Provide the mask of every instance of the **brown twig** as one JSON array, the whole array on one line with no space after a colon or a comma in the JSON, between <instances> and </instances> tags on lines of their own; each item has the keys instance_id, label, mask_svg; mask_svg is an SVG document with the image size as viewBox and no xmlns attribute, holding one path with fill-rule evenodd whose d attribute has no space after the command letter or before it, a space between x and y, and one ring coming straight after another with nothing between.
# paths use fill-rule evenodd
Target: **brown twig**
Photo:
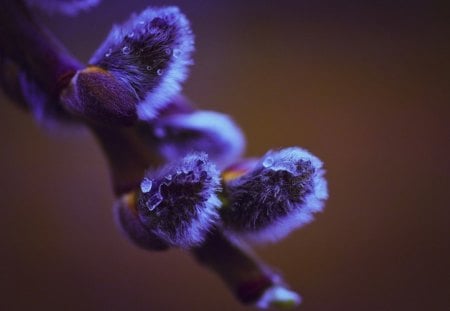
<instances>
[{"instance_id":1,"label":"brown twig","mask_svg":"<svg viewBox=\"0 0 450 311\"><path fill-rule=\"evenodd\" d=\"M23 102L23 96L18 80L20 70L24 70L52 100L55 105L61 105L60 95L66 91L76 73L84 68L81 62L71 56L59 42L48 32L35 22L22 1L4 0L0 12L0 83L12 100ZM280 297L272 293L270 297L266 297L267 292L282 285L280 277L241 247L230 242L220 231L216 230L201 247L193 248L192 252L199 262L216 272L230 288L242 303L255 303L265 307L278 302ZM137 188L146 169L160 164L161 160L153 152L151 142L145 142L141 134L142 124L137 123L127 127L106 125L92 120L92 115L85 118L77 114L76 116L90 128L96 137L109 161L114 191L119 200L123 200L123 196ZM187 112L192 109L184 106L171 105L167 113L175 111ZM261 305L261 299L269 299L268 305ZM126 217L135 215L131 211ZM299 302L292 298L289 302ZM70 108L66 113L71 114Z\"/></svg>"},{"instance_id":2,"label":"brown twig","mask_svg":"<svg viewBox=\"0 0 450 311\"><path fill-rule=\"evenodd\" d=\"M22 1L10 0L3 0L0 12L0 38L2 53L15 62L20 67L26 70L29 75L37 82L46 94L57 98L63 88L65 88L76 71L83 67L82 63L68 53L68 51L48 32L35 21L30 14Z\"/></svg>"}]
</instances>

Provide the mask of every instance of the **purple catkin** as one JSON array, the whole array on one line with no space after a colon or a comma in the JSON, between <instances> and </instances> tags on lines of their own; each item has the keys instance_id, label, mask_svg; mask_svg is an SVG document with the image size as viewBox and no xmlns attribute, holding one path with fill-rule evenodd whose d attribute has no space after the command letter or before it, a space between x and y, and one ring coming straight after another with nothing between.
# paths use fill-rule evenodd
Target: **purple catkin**
<instances>
[{"instance_id":1,"label":"purple catkin","mask_svg":"<svg viewBox=\"0 0 450 311\"><path fill-rule=\"evenodd\" d=\"M35 121L43 128L50 130L57 128L61 129L63 124L64 126L71 125L76 125L76 119L72 116L53 98L44 92L38 84L23 71L18 74L18 84L20 91L22 103L32 114Z\"/></svg>"},{"instance_id":2,"label":"purple catkin","mask_svg":"<svg viewBox=\"0 0 450 311\"><path fill-rule=\"evenodd\" d=\"M19 83L23 99L27 107L33 115L35 121L39 124L47 128L53 128L64 121L68 121L72 119L68 113L62 109L62 107L49 96L43 92L39 86L31 78L30 79L24 71L19 74Z\"/></svg>"},{"instance_id":3,"label":"purple catkin","mask_svg":"<svg viewBox=\"0 0 450 311\"><path fill-rule=\"evenodd\" d=\"M67 15L75 15L83 10L87 10L99 4L101 0L26 0L27 5L41 8L41 9L50 13L61 13Z\"/></svg>"},{"instance_id":4,"label":"purple catkin","mask_svg":"<svg viewBox=\"0 0 450 311\"><path fill-rule=\"evenodd\" d=\"M215 162L219 168L223 168L235 162L243 154L245 147L245 139L243 133L233 120L225 114L209 111L198 111L191 113L183 113L160 118L154 122L154 131L156 150L169 162L174 161L192 152L198 152L203 151L208 153L209 159Z\"/></svg>"},{"instance_id":5,"label":"purple catkin","mask_svg":"<svg viewBox=\"0 0 450 311\"><path fill-rule=\"evenodd\" d=\"M176 162L166 166L159 170L147 172L141 184L138 201L138 211L141 222L156 236L170 245L185 248L196 246L203 242L209 230L216 224L219 219L218 209L221 203L216 194L220 189L219 173L216 169L214 164L209 161L206 153L193 153Z\"/></svg>"},{"instance_id":6,"label":"purple catkin","mask_svg":"<svg viewBox=\"0 0 450 311\"><path fill-rule=\"evenodd\" d=\"M128 21L119 26L115 25L106 39L90 60L90 64L104 69L113 74L117 80L124 84L136 98L138 102L137 111L139 118L145 120L153 120L158 114L159 110L163 108L172 97L180 92L182 83L188 76L188 66L192 64L191 55L194 49L194 39L189 22L177 7L154 8L150 7L138 15L133 14Z\"/></svg>"},{"instance_id":7,"label":"purple catkin","mask_svg":"<svg viewBox=\"0 0 450 311\"><path fill-rule=\"evenodd\" d=\"M117 81L115 77L103 69L96 67L89 67L78 72L73 76L69 85L61 94L61 101L66 109L74 115L85 119L95 124L96 123L114 125L131 125L135 123L137 119L136 106L136 101L134 97L124 85Z\"/></svg>"},{"instance_id":8,"label":"purple catkin","mask_svg":"<svg viewBox=\"0 0 450 311\"><path fill-rule=\"evenodd\" d=\"M326 181L323 176L322 162L316 157L305 150L296 147L292 147L276 151L270 151L249 171L243 175L228 182L225 187L229 202L227 206L220 210L225 229L234 237L256 242L276 241L286 236L293 230L313 220L313 213L317 212L322 210L324 201L328 196Z\"/></svg>"},{"instance_id":9,"label":"purple catkin","mask_svg":"<svg viewBox=\"0 0 450 311\"><path fill-rule=\"evenodd\" d=\"M61 125L75 124L75 119L66 111L62 107L55 99L48 94L46 94L36 81L13 61L3 55L0 50L0 86L8 97L21 107L31 112L35 121L44 128L48 129L52 129Z\"/></svg>"}]
</instances>

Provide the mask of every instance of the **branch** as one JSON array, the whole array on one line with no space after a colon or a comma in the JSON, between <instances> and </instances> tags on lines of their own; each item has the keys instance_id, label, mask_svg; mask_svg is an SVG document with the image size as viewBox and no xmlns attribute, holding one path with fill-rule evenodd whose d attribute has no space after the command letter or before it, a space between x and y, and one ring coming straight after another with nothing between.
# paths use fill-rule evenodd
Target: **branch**
<instances>
[{"instance_id":1,"label":"branch","mask_svg":"<svg viewBox=\"0 0 450 311\"><path fill-rule=\"evenodd\" d=\"M121 221L127 222L131 221L139 225L135 207L135 200L123 200L124 196L137 189L147 168L159 165L161 161L152 148L151 135L142 135L142 131L151 129L151 125L137 122L133 113L120 122L114 122L114 111L124 111L112 106L109 101L111 94L96 94L93 86L102 85L105 91L111 86L104 83L116 83L99 67L87 68L79 61L68 53L63 46L48 32L35 22L22 1L4 0L0 14L0 83L10 97L24 106L23 102L28 100L20 81L22 71L37 84L47 98L45 105L54 105L50 108L58 109L87 125L96 137L109 161L114 191L123 204L119 206ZM218 229L209 236L204 244L191 250L197 260L218 274L242 303L255 304L261 308L276 306L281 307L288 307L296 305L300 302L300 296L286 289L280 276L275 273L243 248L230 242ZM175 104L169 106L161 115L173 113L187 113L193 110L189 107ZM130 235L137 234L138 226L124 227ZM154 249L164 249L164 245L158 244ZM153 243L155 239L147 239L145 243ZM186 51L187 55L192 51L190 46ZM110 105L98 108L98 104ZM107 117L101 112L112 114ZM182 60L187 64L189 58ZM89 99L87 103L82 99Z\"/></svg>"},{"instance_id":2,"label":"branch","mask_svg":"<svg viewBox=\"0 0 450 311\"><path fill-rule=\"evenodd\" d=\"M63 88L65 88L76 71L82 68L82 64L67 52L63 45L37 23L30 14L22 1L12 0L4 0L0 12L0 46L3 54L18 64L19 67L25 69L28 75L38 82L40 86L47 95L57 98Z\"/></svg>"}]
</instances>

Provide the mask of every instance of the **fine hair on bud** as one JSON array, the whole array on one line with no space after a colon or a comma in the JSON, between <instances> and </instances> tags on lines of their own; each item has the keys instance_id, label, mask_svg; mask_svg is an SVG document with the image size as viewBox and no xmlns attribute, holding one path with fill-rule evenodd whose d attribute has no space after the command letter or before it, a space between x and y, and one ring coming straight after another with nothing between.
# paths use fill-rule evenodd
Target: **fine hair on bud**
<instances>
[{"instance_id":1,"label":"fine hair on bud","mask_svg":"<svg viewBox=\"0 0 450 311\"><path fill-rule=\"evenodd\" d=\"M312 221L314 213L321 211L328 196L327 185L322 167L322 162L316 157L307 151L297 147L293 147L275 151L270 151L264 156L259 161L254 167L243 175L228 181L225 185L225 192L227 196L228 204L221 209L221 216L224 224L225 230L237 239L241 239L256 243L261 242L276 241L286 236L293 230Z\"/></svg>"},{"instance_id":2,"label":"fine hair on bud","mask_svg":"<svg viewBox=\"0 0 450 311\"><path fill-rule=\"evenodd\" d=\"M90 64L104 69L112 73L116 79L125 85L138 101L137 111L140 118L144 120L154 119L169 100L181 90L181 84L188 76L188 66L192 64L191 55L194 49L194 38L188 21L177 7L165 7L161 8L149 7L139 14L133 14L130 19L121 25L115 25L106 39L90 60Z\"/></svg>"},{"instance_id":3,"label":"fine hair on bud","mask_svg":"<svg viewBox=\"0 0 450 311\"><path fill-rule=\"evenodd\" d=\"M207 152L210 159L214 161L219 168L225 167L235 162L243 153L245 146L245 139L243 134L239 127L227 115L210 111L197 111L192 113L186 113L171 115L167 117L158 118L154 123L154 134L156 142L156 149L168 162L173 161L191 152L198 152L202 151Z\"/></svg>"},{"instance_id":4,"label":"fine hair on bud","mask_svg":"<svg viewBox=\"0 0 450 311\"><path fill-rule=\"evenodd\" d=\"M35 121L42 127L46 129L62 128L62 125L75 125L75 120L70 114L65 111L55 98L46 93L32 76L15 62L8 58L0 50L0 86L8 97L22 108L29 111L33 116Z\"/></svg>"},{"instance_id":5,"label":"fine hair on bud","mask_svg":"<svg viewBox=\"0 0 450 311\"><path fill-rule=\"evenodd\" d=\"M220 182L219 173L213 163L209 161L206 153L194 153L186 156L181 160L168 165L158 170L147 172L141 183L138 201L138 212L141 222L156 236L170 245L183 248L189 248L201 244L209 231L219 220L218 210L221 204L216 194L220 189Z\"/></svg>"},{"instance_id":6,"label":"fine hair on bud","mask_svg":"<svg viewBox=\"0 0 450 311\"><path fill-rule=\"evenodd\" d=\"M61 92L61 101L66 109L74 115L94 123L113 125L131 125L137 120L136 107L136 99L123 84L118 81L111 73L99 67L90 66L77 72L72 78L68 87Z\"/></svg>"}]
</instances>

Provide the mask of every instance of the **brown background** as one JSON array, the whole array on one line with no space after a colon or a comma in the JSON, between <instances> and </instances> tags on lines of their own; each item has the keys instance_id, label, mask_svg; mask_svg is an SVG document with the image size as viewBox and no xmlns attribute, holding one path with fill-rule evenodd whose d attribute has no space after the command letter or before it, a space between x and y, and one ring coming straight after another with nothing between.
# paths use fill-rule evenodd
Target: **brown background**
<instances>
[{"instance_id":1,"label":"brown background","mask_svg":"<svg viewBox=\"0 0 450 311\"><path fill-rule=\"evenodd\" d=\"M280 243L259 249L260 255L283 272L288 282L304 296L303 310L448 310L450 303L449 183L450 169L449 40L448 15L443 8L428 2L392 1L175 1L191 19L197 38L196 63L184 91L202 107L229 113L242 126L248 137L248 155L260 155L270 148L297 145L307 148L325 161L331 196L325 210L314 223L296 232ZM154 254L137 249L123 238L115 227L111 213L112 197L106 162L90 133L46 133L38 128L31 119L2 96L0 100L0 248L0 310L243 310L216 276L196 264L188 254L176 250ZM112 23L121 21L133 11L142 10L149 1L105 1L99 7L76 18L38 16L80 58L86 61L109 30ZM169 3L155 0L152 4Z\"/></svg>"}]
</instances>

